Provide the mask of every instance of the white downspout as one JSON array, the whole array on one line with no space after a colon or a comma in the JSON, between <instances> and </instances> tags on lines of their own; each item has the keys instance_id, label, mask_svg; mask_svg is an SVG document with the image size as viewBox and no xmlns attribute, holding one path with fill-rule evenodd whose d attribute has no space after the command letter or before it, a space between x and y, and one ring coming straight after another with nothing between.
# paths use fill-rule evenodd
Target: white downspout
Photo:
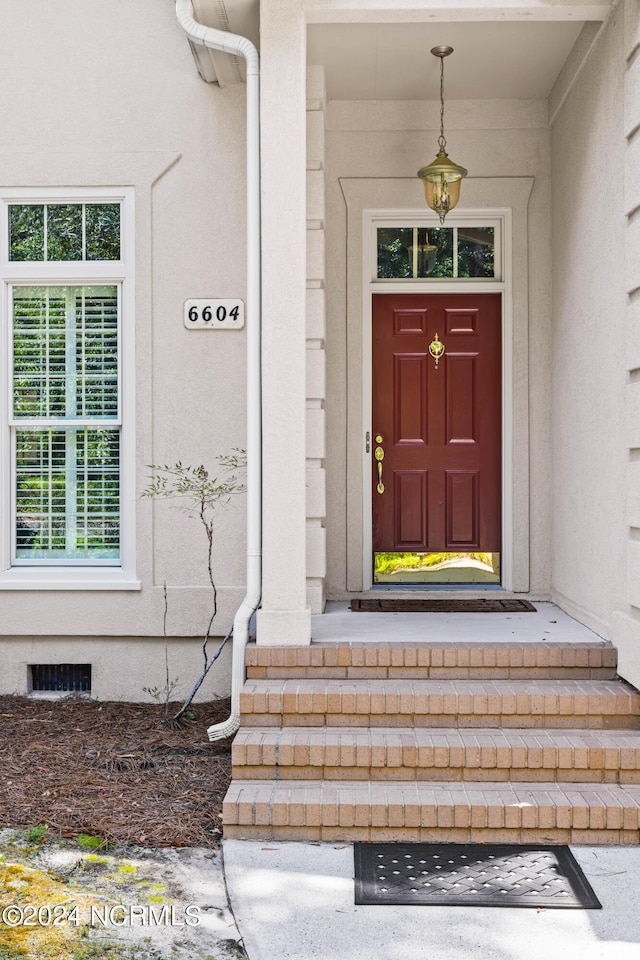
<instances>
[{"instance_id":1,"label":"white downspout","mask_svg":"<svg viewBox=\"0 0 640 960\"><path fill-rule=\"evenodd\" d=\"M222 739L235 733L240 725L240 694L245 678L245 649L248 638L250 620L259 605L261 596L261 483L262 464L261 429L261 240L259 69L259 58L255 47L247 38L206 26L196 21L191 0L176 0L176 18L191 41L229 54L242 56L246 63L247 89L247 356L247 549L246 594L234 618L233 633L231 714L227 721L208 727L209 740Z\"/></svg>"}]
</instances>

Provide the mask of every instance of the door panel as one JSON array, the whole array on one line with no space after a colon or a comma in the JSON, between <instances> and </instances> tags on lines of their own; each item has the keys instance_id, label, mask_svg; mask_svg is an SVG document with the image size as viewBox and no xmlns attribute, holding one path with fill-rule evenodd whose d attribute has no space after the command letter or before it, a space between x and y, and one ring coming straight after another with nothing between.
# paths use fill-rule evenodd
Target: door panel
<instances>
[{"instance_id":1,"label":"door panel","mask_svg":"<svg viewBox=\"0 0 640 960\"><path fill-rule=\"evenodd\" d=\"M446 506L445 513L448 521L447 538L450 549L458 549L466 551L478 548L479 534L478 472L446 471Z\"/></svg>"},{"instance_id":2,"label":"door panel","mask_svg":"<svg viewBox=\"0 0 640 960\"><path fill-rule=\"evenodd\" d=\"M394 366L393 375L394 395L393 399L394 419L393 439L395 445L424 445L428 443L427 424L427 399L426 395L427 375L427 354L394 354L393 360Z\"/></svg>"},{"instance_id":3,"label":"door panel","mask_svg":"<svg viewBox=\"0 0 640 960\"><path fill-rule=\"evenodd\" d=\"M477 377L477 354L447 353L445 361L446 444L472 443L477 443L478 396Z\"/></svg>"},{"instance_id":4,"label":"door panel","mask_svg":"<svg viewBox=\"0 0 640 960\"><path fill-rule=\"evenodd\" d=\"M448 335L455 334L476 334L477 330L477 324L478 310L473 308L469 309L444 309L446 325L445 329Z\"/></svg>"},{"instance_id":5,"label":"door panel","mask_svg":"<svg viewBox=\"0 0 640 960\"><path fill-rule=\"evenodd\" d=\"M394 326L395 334L399 336L404 335L419 335L426 334L427 330L427 311L423 309L418 309L408 310L398 309L394 311Z\"/></svg>"},{"instance_id":6,"label":"door panel","mask_svg":"<svg viewBox=\"0 0 640 960\"><path fill-rule=\"evenodd\" d=\"M501 294L382 294L373 296L373 430L377 445L384 451L384 458L373 465L373 491L374 551L500 551L501 478ZM437 332L446 349L437 366L428 349ZM379 462L382 466L384 493L377 493Z\"/></svg>"},{"instance_id":7,"label":"door panel","mask_svg":"<svg viewBox=\"0 0 640 960\"><path fill-rule=\"evenodd\" d=\"M401 544L404 550L412 552L420 552L426 549L428 520L427 504L428 500L428 476L427 471L397 471L394 480L395 514L396 529L395 533L396 543Z\"/></svg>"}]
</instances>

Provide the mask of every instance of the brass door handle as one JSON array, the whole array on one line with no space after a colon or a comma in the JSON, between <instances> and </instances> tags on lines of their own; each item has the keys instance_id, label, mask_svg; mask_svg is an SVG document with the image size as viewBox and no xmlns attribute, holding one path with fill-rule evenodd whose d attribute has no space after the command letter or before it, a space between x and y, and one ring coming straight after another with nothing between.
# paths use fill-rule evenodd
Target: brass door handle
<instances>
[{"instance_id":1,"label":"brass door handle","mask_svg":"<svg viewBox=\"0 0 640 960\"><path fill-rule=\"evenodd\" d=\"M381 446L377 446L374 452L374 456L377 462L378 483L376 489L378 494L384 494L383 473L383 468L384 450ZM383 440L382 436L378 435L375 438L377 443L381 443Z\"/></svg>"}]
</instances>

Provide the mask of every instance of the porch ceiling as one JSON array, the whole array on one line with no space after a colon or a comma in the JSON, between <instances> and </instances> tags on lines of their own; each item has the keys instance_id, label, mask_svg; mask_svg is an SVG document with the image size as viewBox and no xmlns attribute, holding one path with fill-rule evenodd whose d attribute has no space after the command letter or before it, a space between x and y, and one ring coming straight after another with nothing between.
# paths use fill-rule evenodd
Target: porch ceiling
<instances>
[{"instance_id":1,"label":"porch ceiling","mask_svg":"<svg viewBox=\"0 0 640 960\"><path fill-rule=\"evenodd\" d=\"M329 100L437 100L439 62L428 53L432 46L449 43L456 52L446 63L446 99L546 99L583 25L579 15L591 20L604 14L609 4L588 0L586 4L556 4L544 7L542 20L534 4L527 14L502 11L502 20L491 20L491 7L473 10L473 4L466 4L464 15L453 7L431 11L429 22L420 21L420 10L403 10L378 0L373 1L381 10L370 10L364 0L346 0L343 11L337 1L330 5L305 0L308 19L308 64L324 66ZM193 0L195 15L202 23L246 35L259 46L259 0ZM244 80L244 64L236 58L196 46L192 47L203 79L227 84ZM334 22L339 13L351 22ZM451 21L445 20L449 8Z\"/></svg>"},{"instance_id":2,"label":"porch ceiling","mask_svg":"<svg viewBox=\"0 0 640 960\"><path fill-rule=\"evenodd\" d=\"M324 66L328 99L336 100L436 100L439 92L439 61L429 53L432 46L443 44L451 45L456 53L445 64L445 99L543 99L547 97L584 23L575 21L549 22L493 22L340 24L310 24L308 32L308 64Z\"/></svg>"}]
</instances>

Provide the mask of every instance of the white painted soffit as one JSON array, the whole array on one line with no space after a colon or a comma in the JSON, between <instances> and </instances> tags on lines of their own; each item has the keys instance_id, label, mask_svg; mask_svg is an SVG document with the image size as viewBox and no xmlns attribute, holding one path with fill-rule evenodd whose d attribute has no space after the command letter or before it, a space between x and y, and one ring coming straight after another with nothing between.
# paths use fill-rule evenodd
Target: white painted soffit
<instances>
[{"instance_id":1,"label":"white painted soffit","mask_svg":"<svg viewBox=\"0 0 640 960\"><path fill-rule=\"evenodd\" d=\"M259 47L259 0L192 0L196 20L207 26L246 37ZM211 83L216 82L221 86L245 81L245 64L242 58L211 49L188 41L200 75L205 81Z\"/></svg>"},{"instance_id":2,"label":"white painted soffit","mask_svg":"<svg viewBox=\"0 0 640 960\"><path fill-rule=\"evenodd\" d=\"M484 21L557 21L572 20L579 21L605 21L620 0L489 0L485 3L480 0L301 0L307 23L383 23L390 22L419 23L427 20L431 22Z\"/></svg>"},{"instance_id":3,"label":"white painted soffit","mask_svg":"<svg viewBox=\"0 0 640 960\"><path fill-rule=\"evenodd\" d=\"M439 61L428 53L433 46L445 44L454 47L454 54L445 62L445 100L530 100L547 98L583 27L582 21L529 21L406 23L310 24L308 30L307 57L309 64L324 66L328 99L352 101L391 101L436 100L439 93Z\"/></svg>"}]
</instances>

